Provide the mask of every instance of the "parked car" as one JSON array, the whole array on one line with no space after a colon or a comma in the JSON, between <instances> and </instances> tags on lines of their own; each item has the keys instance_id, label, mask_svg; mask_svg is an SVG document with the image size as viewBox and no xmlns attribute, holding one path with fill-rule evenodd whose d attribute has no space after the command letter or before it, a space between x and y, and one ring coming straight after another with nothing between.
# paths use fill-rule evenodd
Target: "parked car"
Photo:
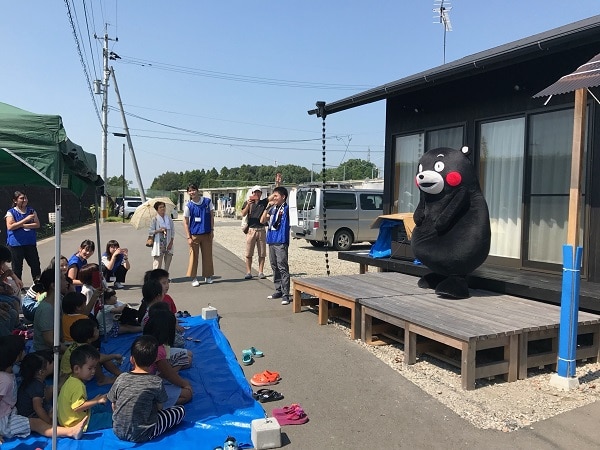
<instances>
[{"instance_id":1,"label":"parked car","mask_svg":"<svg viewBox=\"0 0 600 450\"><path fill-rule=\"evenodd\" d=\"M383 211L383 191L370 189L355 189L351 187L327 187L299 186L295 191L297 211L297 225L291 226L291 232L293 237L306 239L310 244L316 247L321 247L326 244L323 231L324 206L326 210L327 230L327 240L334 249L343 251L349 250L354 242L376 242L379 230L370 228L372 224Z\"/></svg>"},{"instance_id":2,"label":"parked car","mask_svg":"<svg viewBox=\"0 0 600 450\"><path fill-rule=\"evenodd\" d=\"M124 202L125 218L131 218L137 207L141 205L142 201L141 197L125 197ZM123 204L122 206L123 198L121 197L117 197L115 203L116 215L122 218L123 214ZM178 212L175 208L171 213L171 217L174 219L178 219Z\"/></svg>"},{"instance_id":3,"label":"parked car","mask_svg":"<svg viewBox=\"0 0 600 450\"><path fill-rule=\"evenodd\" d=\"M119 208L118 217L123 217L123 211L126 218L131 218L137 207L141 205L142 201L141 197L125 197L124 204L119 204Z\"/></svg>"}]
</instances>

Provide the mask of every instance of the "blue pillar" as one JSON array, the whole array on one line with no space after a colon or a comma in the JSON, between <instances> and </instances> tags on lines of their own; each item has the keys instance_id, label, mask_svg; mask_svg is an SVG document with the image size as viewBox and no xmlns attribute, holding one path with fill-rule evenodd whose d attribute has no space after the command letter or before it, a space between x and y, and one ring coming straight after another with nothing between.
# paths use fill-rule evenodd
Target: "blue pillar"
<instances>
[{"instance_id":1,"label":"blue pillar","mask_svg":"<svg viewBox=\"0 0 600 450\"><path fill-rule=\"evenodd\" d=\"M577 247L573 257L573 246L569 245L563 245L563 275L561 305L557 374L562 377L574 377L576 370L576 353L579 299L580 281L580 270L582 259L582 247Z\"/></svg>"}]
</instances>

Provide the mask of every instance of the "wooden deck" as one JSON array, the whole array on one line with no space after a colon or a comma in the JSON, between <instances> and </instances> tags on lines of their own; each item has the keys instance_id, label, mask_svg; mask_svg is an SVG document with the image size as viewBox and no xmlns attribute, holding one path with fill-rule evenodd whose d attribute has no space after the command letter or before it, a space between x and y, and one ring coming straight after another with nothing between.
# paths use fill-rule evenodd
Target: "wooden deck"
<instances>
[{"instance_id":1,"label":"wooden deck","mask_svg":"<svg viewBox=\"0 0 600 450\"><path fill-rule=\"evenodd\" d=\"M470 288L486 290L545 302L560 305L562 288L562 279L560 275L524 270L483 265L467 277ZM431 271L423 265L413 265L412 261L392 258L372 258L365 252L347 251L349 252L338 252L338 259L354 262L358 264L360 273L366 273L370 267L383 271L396 272L417 276L422 276ZM580 309L600 315L600 283L595 283L585 280L581 280L580 287Z\"/></svg>"},{"instance_id":2,"label":"wooden deck","mask_svg":"<svg viewBox=\"0 0 600 450\"><path fill-rule=\"evenodd\" d=\"M499 375L510 381L526 378L528 368L556 363L560 307L484 290L472 290L472 298L460 300L441 299L430 290L418 289L416 277L394 272L374 272L360 275L294 279L294 312L300 312L303 305L319 303L319 324L326 324L329 316L339 308L349 308L351 336L354 340L359 336L367 343L373 344L383 325L397 327L401 332L396 334L397 339L404 344L405 364L415 364L417 352L436 352L439 346L431 346L432 342L455 348L461 353L458 365L461 371L463 389L475 388L475 379ZM597 359L599 355L600 315L580 311L578 333L592 336L588 344L578 346L577 359ZM497 348L501 350L502 357L493 361L477 362L477 351ZM531 343L543 339L551 341L550 349L542 353L530 352ZM308 293L317 300L303 299L301 293ZM380 322L374 326L374 319Z\"/></svg>"}]
</instances>

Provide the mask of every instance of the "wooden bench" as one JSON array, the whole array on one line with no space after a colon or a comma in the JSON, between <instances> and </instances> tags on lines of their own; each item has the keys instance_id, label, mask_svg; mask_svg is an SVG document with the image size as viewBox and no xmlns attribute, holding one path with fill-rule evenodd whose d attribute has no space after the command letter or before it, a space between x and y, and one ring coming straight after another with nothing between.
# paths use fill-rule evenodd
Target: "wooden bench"
<instances>
[{"instance_id":1,"label":"wooden bench","mask_svg":"<svg viewBox=\"0 0 600 450\"><path fill-rule=\"evenodd\" d=\"M386 273L370 273L359 276L353 275L345 275L328 277L298 278L293 278L293 313L300 313L303 306L313 306L318 305L318 324L323 325L327 324L329 317L337 315L338 310L330 308L334 305L350 310L350 330L352 339L358 339L360 335L360 299L375 297L383 297L397 295L407 292L417 293L424 291L416 285L417 279L398 273L390 272ZM312 296L314 298L303 298L302 293Z\"/></svg>"},{"instance_id":2,"label":"wooden bench","mask_svg":"<svg viewBox=\"0 0 600 450\"><path fill-rule=\"evenodd\" d=\"M557 349L555 344L551 351L542 355L528 354L528 343L534 340L549 337L556 340L558 336L559 307L505 295L473 290L471 298L460 300L441 299L432 293L367 299L361 300L361 336L364 342L373 344L373 318L402 328L405 357L404 364L415 364L418 351L417 337L422 336L457 349L461 352L460 365L462 388L474 389L476 379L499 375L504 376L507 381L514 381L518 378L526 378L528 367L556 363ZM580 311L578 334L593 333L593 344L578 351L577 359L598 357L598 338L600 334L600 316ZM500 360L477 364L477 351L501 347L503 356Z\"/></svg>"}]
</instances>

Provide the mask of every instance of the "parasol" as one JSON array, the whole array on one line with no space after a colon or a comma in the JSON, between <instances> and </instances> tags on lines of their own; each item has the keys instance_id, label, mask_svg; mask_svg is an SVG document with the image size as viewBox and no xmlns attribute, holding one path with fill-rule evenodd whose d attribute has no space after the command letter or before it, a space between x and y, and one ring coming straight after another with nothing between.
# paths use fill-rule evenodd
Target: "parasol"
<instances>
[{"instance_id":1,"label":"parasol","mask_svg":"<svg viewBox=\"0 0 600 450\"><path fill-rule=\"evenodd\" d=\"M156 197L158 198L149 199L138 207L136 209L130 220L130 224L136 229L148 228L153 218L158 214L154 206L156 202L164 202L166 206L166 215L170 216L175 208L175 204L167 197Z\"/></svg>"}]
</instances>

